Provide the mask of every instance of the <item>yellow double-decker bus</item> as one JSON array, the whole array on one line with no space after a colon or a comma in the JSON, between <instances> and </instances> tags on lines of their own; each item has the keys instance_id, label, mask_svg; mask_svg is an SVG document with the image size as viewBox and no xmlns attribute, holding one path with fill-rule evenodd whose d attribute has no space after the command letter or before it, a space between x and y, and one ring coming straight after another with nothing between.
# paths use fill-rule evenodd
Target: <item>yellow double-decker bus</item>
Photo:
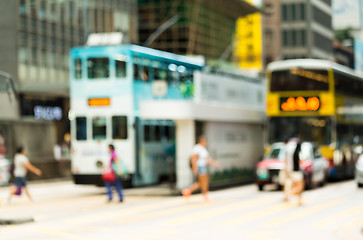
<instances>
[{"instance_id":1,"label":"yellow double-decker bus","mask_svg":"<svg viewBox=\"0 0 363 240\"><path fill-rule=\"evenodd\" d=\"M361 151L363 144L363 77L349 68L327 60L309 59L294 59L273 62L268 65L267 72L267 96L266 100L267 128L267 143L278 142L288 138L296 137L303 141L312 141L319 145L323 155L329 162L329 178L342 178L353 177L356 158Z\"/></svg>"}]
</instances>

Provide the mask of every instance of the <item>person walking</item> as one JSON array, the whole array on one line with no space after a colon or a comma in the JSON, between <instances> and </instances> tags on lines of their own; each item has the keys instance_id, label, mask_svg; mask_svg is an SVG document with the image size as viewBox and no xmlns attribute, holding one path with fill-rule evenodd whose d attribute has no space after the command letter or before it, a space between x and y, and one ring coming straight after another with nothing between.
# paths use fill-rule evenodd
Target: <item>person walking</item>
<instances>
[{"instance_id":1,"label":"person walking","mask_svg":"<svg viewBox=\"0 0 363 240\"><path fill-rule=\"evenodd\" d=\"M292 196L298 196L299 199L298 202L300 206L302 203L302 195L304 188L304 177L299 165L300 163L300 159L301 143L297 142L295 150L293 154L292 159L290 157L290 161L287 161L287 165L286 166L289 172L289 174L291 181L291 186L289 190L285 192L285 201L288 201L289 197Z\"/></svg>"},{"instance_id":2,"label":"person walking","mask_svg":"<svg viewBox=\"0 0 363 240\"><path fill-rule=\"evenodd\" d=\"M203 195L205 201L208 201L209 179L207 171L207 166L210 165L220 168L220 164L212 159L209 155L207 148L207 138L201 135L198 139L198 143L194 147L192 151L192 155L191 159L192 169L193 173L197 180L188 188L182 189L182 193L184 197L188 197L194 192L200 188Z\"/></svg>"},{"instance_id":3,"label":"person walking","mask_svg":"<svg viewBox=\"0 0 363 240\"><path fill-rule=\"evenodd\" d=\"M110 162L108 168L108 170L114 173L115 175L115 179L111 181L106 181L105 179L105 185L107 193L108 198L108 202L111 202L113 198L112 187L113 186L115 187L119 197L119 201L122 202L124 201L123 193L123 189L121 180L118 169L118 166L120 166L118 157L117 156L114 145L110 144L109 143L108 148L110 155Z\"/></svg>"},{"instance_id":4,"label":"person walking","mask_svg":"<svg viewBox=\"0 0 363 240\"><path fill-rule=\"evenodd\" d=\"M40 170L30 163L29 159L26 155L26 151L24 147L23 146L19 146L15 155L14 160L14 175L15 179L14 186L12 186L8 200L8 203L11 203L11 199L15 194L17 192L18 188L23 188L26 194L30 201L34 201L33 200L29 192L27 185L26 175L28 170L39 176L42 174L41 170Z\"/></svg>"}]
</instances>

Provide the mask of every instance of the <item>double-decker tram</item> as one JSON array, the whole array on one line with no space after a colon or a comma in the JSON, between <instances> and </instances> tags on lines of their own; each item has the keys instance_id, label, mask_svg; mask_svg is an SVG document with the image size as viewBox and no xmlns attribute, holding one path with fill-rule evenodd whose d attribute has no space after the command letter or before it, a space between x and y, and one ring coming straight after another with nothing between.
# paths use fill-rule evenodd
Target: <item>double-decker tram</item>
<instances>
[{"instance_id":1,"label":"double-decker tram","mask_svg":"<svg viewBox=\"0 0 363 240\"><path fill-rule=\"evenodd\" d=\"M345 178L354 176L354 165L363 141L363 78L351 69L328 60L308 59L289 60L277 61L269 64L267 74L267 102L266 111L267 119L268 143L277 142L287 138L296 137L304 141L312 141L319 145L322 153L329 162L329 178Z\"/></svg>"},{"instance_id":2,"label":"double-decker tram","mask_svg":"<svg viewBox=\"0 0 363 240\"><path fill-rule=\"evenodd\" d=\"M133 45L115 45L113 46L98 46L73 48L70 53L70 99L71 109L70 113L72 144L72 171L75 184L102 184L101 177L102 167L109 164L108 144L114 144L118 156L125 165L129 174L124 184L134 186L157 183L164 179L175 175L175 125L173 121L167 119L153 120L141 119L139 115L141 101L151 99L163 99L184 100L190 98L193 94L193 75L195 70L201 70L204 66L204 60L198 58L181 56L144 47Z\"/></svg>"}]
</instances>

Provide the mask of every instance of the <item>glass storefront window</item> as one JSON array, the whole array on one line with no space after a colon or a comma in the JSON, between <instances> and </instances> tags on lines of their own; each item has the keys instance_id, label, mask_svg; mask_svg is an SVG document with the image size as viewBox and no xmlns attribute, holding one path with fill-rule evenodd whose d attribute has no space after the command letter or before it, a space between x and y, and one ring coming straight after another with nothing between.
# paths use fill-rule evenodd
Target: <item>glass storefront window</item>
<instances>
[{"instance_id":1,"label":"glass storefront window","mask_svg":"<svg viewBox=\"0 0 363 240\"><path fill-rule=\"evenodd\" d=\"M127 117L125 116L113 116L112 119L112 133L113 139L127 139L128 135L127 126Z\"/></svg>"}]
</instances>

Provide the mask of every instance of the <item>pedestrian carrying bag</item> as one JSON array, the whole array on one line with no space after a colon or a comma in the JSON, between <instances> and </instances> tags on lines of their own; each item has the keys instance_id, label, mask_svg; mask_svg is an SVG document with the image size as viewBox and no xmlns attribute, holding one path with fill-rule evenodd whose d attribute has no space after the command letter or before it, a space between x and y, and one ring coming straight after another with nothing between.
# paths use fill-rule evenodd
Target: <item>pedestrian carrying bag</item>
<instances>
[{"instance_id":1,"label":"pedestrian carrying bag","mask_svg":"<svg viewBox=\"0 0 363 240\"><path fill-rule=\"evenodd\" d=\"M113 170L112 171L111 169L103 173L102 178L105 182L114 182L116 179L116 175Z\"/></svg>"}]
</instances>

